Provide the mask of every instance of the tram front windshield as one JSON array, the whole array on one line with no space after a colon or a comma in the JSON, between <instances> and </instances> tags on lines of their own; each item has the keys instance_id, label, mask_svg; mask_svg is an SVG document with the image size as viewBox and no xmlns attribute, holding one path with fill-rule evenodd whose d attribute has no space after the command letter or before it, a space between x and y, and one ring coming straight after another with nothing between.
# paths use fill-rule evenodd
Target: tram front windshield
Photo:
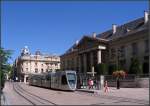
<instances>
[{"instance_id":1,"label":"tram front windshield","mask_svg":"<svg viewBox=\"0 0 150 106\"><path fill-rule=\"evenodd\" d=\"M76 75L73 73L67 73L67 75L68 81L71 86L74 86L76 82Z\"/></svg>"}]
</instances>

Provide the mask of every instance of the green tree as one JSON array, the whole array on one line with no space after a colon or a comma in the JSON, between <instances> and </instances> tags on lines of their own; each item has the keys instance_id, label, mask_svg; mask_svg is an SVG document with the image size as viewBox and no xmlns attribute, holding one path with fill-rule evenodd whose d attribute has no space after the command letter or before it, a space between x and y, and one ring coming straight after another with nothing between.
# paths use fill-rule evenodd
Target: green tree
<instances>
[{"instance_id":1,"label":"green tree","mask_svg":"<svg viewBox=\"0 0 150 106\"><path fill-rule=\"evenodd\" d=\"M113 72L117 70L117 65L115 64L110 64L109 67L109 73L107 74L112 75Z\"/></svg>"},{"instance_id":2,"label":"green tree","mask_svg":"<svg viewBox=\"0 0 150 106\"><path fill-rule=\"evenodd\" d=\"M12 57L11 56L12 52L9 50L4 50L4 48L0 48L0 81L1 89L3 89L5 81L5 73L9 72L8 71L8 68L10 68L8 63L8 59Z\"/></svg>"},{"instance_id":3,"label":"green tree","mask_svg":"<svg viewBox=\"0 0 150 106\"><path fill-rule=\"evenodd\" d=\"M108 65L104 63L99 63L101 64L97 64L97 69L96 67L97 71L97 74L100 75L107 75L108 73Z\"/></svg>"},{"instance_id":4,"label":"green tree","mask_svg":"<svg viewBox=\"0 0 150 106\"><path fill-rule=\"evenodd\" d=\"M142 66L138 59L137 58L133 58L131 61L130 69L129 70L129 74L136 74L139 75L137 74L142 74Z\"/></svg>"},{"instance_id":5,"label":"green tree","mask_svg":"<svg viewBox=\"0 0 150 106\"><path fill-rule=\"evenodd\" d=\"M13 66L12 65L8 65L7 67L7 71L8 77L12 79L13 77Z\"/></svg>"}]
</instances>

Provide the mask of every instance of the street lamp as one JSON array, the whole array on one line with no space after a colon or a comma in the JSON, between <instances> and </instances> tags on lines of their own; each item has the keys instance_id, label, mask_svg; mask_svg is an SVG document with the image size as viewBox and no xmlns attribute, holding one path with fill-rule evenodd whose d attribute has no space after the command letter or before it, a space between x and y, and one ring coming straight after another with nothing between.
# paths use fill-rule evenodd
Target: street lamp
<instances>
[{"instance_id":1,"label":"street lamp","mask_svg":"<svg viewBox=\"0 0 150 106\"><path fill-rule=\"evenodd\" d=\"M119 56L120 58L119 54L120 55L122 51L121 49L118 49L118 50L117 54L118 52L117 59L117 69L119 72ZM117 77L117 89L120 89L120 84L119 77Z\"/></svg>"}]
</instances>

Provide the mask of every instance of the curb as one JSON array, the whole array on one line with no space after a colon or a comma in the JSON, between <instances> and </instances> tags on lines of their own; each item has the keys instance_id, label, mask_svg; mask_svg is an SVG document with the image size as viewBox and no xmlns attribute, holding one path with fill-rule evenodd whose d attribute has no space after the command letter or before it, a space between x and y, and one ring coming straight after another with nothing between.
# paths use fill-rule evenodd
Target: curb
<instances>
[{"instance_id":1,"label":"curb","mask_svg":"<svg viewBox=\"0 0 150 106\"><path fill-rule=\"evenodd\" d=\"M76 91L85 92L92 93L96 93L93 91L85 90L81 89L77 89Z\"/></svg>"}]
</instances>

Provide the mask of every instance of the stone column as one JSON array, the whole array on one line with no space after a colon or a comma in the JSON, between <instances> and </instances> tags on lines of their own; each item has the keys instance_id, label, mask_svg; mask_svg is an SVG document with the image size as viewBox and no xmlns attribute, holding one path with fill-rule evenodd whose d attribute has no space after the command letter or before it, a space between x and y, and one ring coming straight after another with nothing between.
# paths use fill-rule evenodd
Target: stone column
<instances>
[{"instance_id":1,"label":"stone column","mask_svg":"<svg viewBox=\"0 0 150 106\"><path fill-rule=\"evenodd\" d=\"M26 77L27 77L25 73L24 78L24 83L26 83Z\"/></svg>"},{"instance_id":2,"label":"stone column","mask_svg":"<svg viewBox=\"0 0 150 106\"><path fill-rule=\"evenodd\" d=\"M97 53L97 62L98 64L101 63L101 50L98 50Z\"/></svg>"},{"instance_id":3,"label":"stone column","mask_svg":"<svg viewBox=\"0 0 150 106\"><path fill-rule=\"evenodd\" d=\"M79 66L79 73L81 73L81 55L80 54L78 58L79 58L78 64Z\"/></svg>"},{"instance_id":4,"label":"stone column","mask_svg":"<svg viewBox=\"0 0 150 106\"><path fill-rule=\"evenodd\" d=\"M92 66L92 75L93 77L95 73L94 69L94 66Z\"/></svg>"},{"instance_id":5,"label":"stone column","mask_svg":"<svg viewBox=\"0 0 150 106\"><path fill-rule=\"evenodd\" d=\"M90 64L91 70L92 72L92 68L94 64L93 61L94 63L93 58L93 52L91 52L90 55Z\"/></svg>"},{"instance_id":6,"label":"stone column","mask_svg":"<svg viewBox=\"0 0 150 106\"><path fill-rule=\"evenodd\" d=\"M84 56L83 59L84 57L83 61L84 60L83 62L84 66L84 74L86 74L87 70L87 58L86 54L82 55Z\"/></svg>"},{"instance_id":7,"label":"stone column","mask_svg":"<svg viewBox=\"0 0 150 106\"><path fill-rule=\"evenodd\" d=\"M64 70L68 69L67 68L67 61L68 60L64 59Z\"/></svg>"}]
</instances>

